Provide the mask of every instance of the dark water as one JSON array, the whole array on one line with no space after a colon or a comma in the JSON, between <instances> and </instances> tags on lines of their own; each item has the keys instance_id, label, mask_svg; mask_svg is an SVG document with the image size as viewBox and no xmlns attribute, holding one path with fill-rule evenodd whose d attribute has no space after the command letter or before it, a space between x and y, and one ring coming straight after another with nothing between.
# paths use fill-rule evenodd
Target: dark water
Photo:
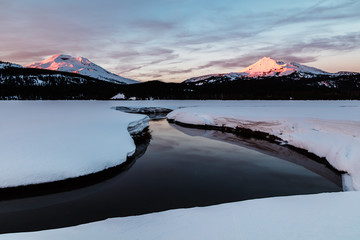
<instances>
[{"instance_id":1,"label":"dark water","mask_svg":"<svg viewBox=\"0 0 360 240\"><path fill-rule=\"evenodd\" d=\"M233 142L237 140L232 135L216 131L196 130L170 126L165 120L151 122L150 127L152 139L146 150L146 146L142 148L147 151L127 170L109 179L90 186L70 191L20 199L0 201L0 233L6 232L29 231L68 226L105 219L111 217L134 215L176 208L203 206L235 201L264 197L337 191L341 191L341 179L338 174L302 156L298 158L296 154L283 149L275 149L282 147L255 140L247 140L232 144L223 141ZM291 162L272 156L278 154L284 158L292 159ZM266 155L249 148L258 149L271 155ZM298 162L313 171L293 163Z\"/></svg>"}]
</instances>

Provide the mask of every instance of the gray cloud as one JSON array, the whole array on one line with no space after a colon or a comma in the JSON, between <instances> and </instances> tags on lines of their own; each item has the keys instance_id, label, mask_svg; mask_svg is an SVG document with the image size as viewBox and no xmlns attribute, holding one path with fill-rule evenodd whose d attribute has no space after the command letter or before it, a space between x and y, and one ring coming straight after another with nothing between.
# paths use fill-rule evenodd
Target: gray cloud
<instances>
[{"instance_id":1,"label":"gray cloud","mask_svg":"<svg viewBox=\"0 0 360 240\"><path fill-rule=\"evenodd\" d=\"M49 55L53 55L58 53L60 54L63 52L59 50L49 49L50 50L32 51L21 51L13 52L8 55L5 56L5 58L18 58L27 59L35 57L41 57Z\"/></svg>"},{"instance_id":2,"label":"gray cloud","mask_svg":"<svg viewBox=\"0 0 360 240\"><path fill-rule=\"evenodd\" d=\"M206 64L196 67L196 69L203 69L215 67L219 67L227 69L231 69L248 66L263 57L268 56L278 60L282 60L290 62L307 63L316 61L318 59L317 54L323 50L329 50L342 52L343 51L348 51L360 48L360 33L354 32L356 33L349 33L344 35L334 36L327 38L315 38L308 41L291 44L272 45L267 47L256 49L254 50L255 54L248 54L233 58L210 61Z\"/></svg>"},{"instance_id":3,"label":"gray cloud","mask_svg":"<svg viewBox=\"0 0 360 240\"><path fill-rule=\"evenodd\" d=\"M345 19L351 18L358 17L359 3L358 1L347 1L338 3L331 5L320 5L325 1L321 1L316 3L312 6L306 9L300 11L283 19L281 19L275 22L276 25L281 24L281 25L286 24L301 23L315 21L315 20L322 21Z\"/></svg>"},{"instance_id":4,"label":"gray cloud","mask_svg":"<svg viewBox=\"0 0 360 240\"><path fill-rule=\"evenodd\" d=\"M27 64L40 60L49 55L60 53L86 57L100 65L106 64L110 71L144 79L157 78L175 78L182 79L185 74L197 75L203 68L210 72L212 67L225 71L235 71L254 62L264 56L302 63L314 62L320 59L324 52L341 53L359 49L359 31L346 27L359 21L360 5L358 1L321 1L314 3L305 0L303 4L274 5L269 7L257 6L246 1L206 1L167 1L163 0L155 1L128 0L118 1L113 0L105 1L66 0L62 1L30 0L8 1L0 0L0 20L7 23L0 25L1 38L0 45L0 55L4 60ZM181 65L186 62L186 67Z\"/></svg>"},{"instance_id":5,"label":"gray cloud","mask_svg":"<svg viewBox=\"0 0 360 240\"><path fill-rule=\"evenodd\" d=\"M153 33L161 32L170 30L175 28L176 27L176 23L172 22L167 22L155 20L140 20L132 22L131 21L130 25L135 28L140 28L138 29L150 31Z\"/></svg>"},{"instance_id":6,"label":"gray cloud","mask_svg":"<svg viewBox=\"0 0 360 240\"><path fill-rule=\"evenodd\" d=\"M352 32L354 33L349 33L344 35L340 35L334 36L327 38L319 38L313 39L309 41L301 42L294 44L293 47L299 51L329 50L338 51L346 51L355 49L360 48L360 32Z\"/></svg>"}]
</instances>

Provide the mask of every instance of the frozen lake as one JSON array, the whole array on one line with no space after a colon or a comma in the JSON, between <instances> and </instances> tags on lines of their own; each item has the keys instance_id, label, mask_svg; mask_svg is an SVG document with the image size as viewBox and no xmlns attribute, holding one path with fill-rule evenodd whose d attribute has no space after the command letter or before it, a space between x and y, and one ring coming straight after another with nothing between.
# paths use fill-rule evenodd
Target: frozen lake
<instances>
[{"instance_id":1,"label":"frozen lake","mask_svg":"<svg viewBox=\"0 0 360 240\"><path fill-rule=\"evenodd\" d=\"M326 192L341 191L341 176L320 164L311 165L312 160L299 156L287 149L277 150L280 146L276 145L263 147L262 152L282 152L280 157L289 156L291 161L284 160L271 154L266 154L253 150L261 147L263 142L253 139L236 140L231 134L204 130L184 128L169 123L165 120L150 122L151 142L141 146L143 155L130 164L127 169L107 180L85 187L62 192L18 199L0 201L0 233L9 232L28 231L61 227L96 221L112 217L127 216L178 208L211 205L257 198Z\"/></svg>"}]
</instances>

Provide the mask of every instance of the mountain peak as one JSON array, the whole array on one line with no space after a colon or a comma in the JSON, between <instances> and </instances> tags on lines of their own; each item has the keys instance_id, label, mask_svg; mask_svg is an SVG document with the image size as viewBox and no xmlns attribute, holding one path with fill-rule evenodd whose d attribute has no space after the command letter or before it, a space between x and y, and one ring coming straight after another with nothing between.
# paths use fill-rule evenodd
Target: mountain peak
<instances>
[{"instance_id":1,"label":"mountain peak","mask_svg":"<svg viewBox=\"0 0 360 240\"><path fill-rule=\"evenodd\" d=\"M253 64L240 70L241 71L236 72L220 74L212 74L196 77L191 78L184 81L186 83L197 83L199 86L205 82L215 82L225 77L231 81L237 79L244 78L248 79L262 77L277 77L286 76L294 73L299 77L308 78L315 77L321 75L334 75L332 74L313 67L311 67L294 62L287 63L283 61L277 60L270 57L263 57Z\"/></svg>"},{"instance_id":2,"label":"mountain peak","mask_svg":"<svg viewBox=\"0 0 360 240\"><path fill-rule=\"evenodd\" d=\"M271 64L284 64L284 62L282 61L276 60L270 57L265 57L264 55L264 57L257 61L256 63Z\"/></svg>"},{"instance_id":3,"label":"mountain peak","mask_svg":"<svg viewBox=\"0 0 360 240\"><path fill-rule=\"evenodd\" d=\"M255 63L237 72L246 75L244 76L253 77L261 77L280 76L284 76L289 75L296 72L302 75L318 75L320 74L325 75L330 73L328 73L316 68L306 66L295 62L287 63L283 61L276 60L269 57L263 57Z\"/></svg>"},{"instance_id":4,"label":"mountain peak","mask_svg":"<svg viewBox=\"0 0 360 240\"><path fill-rule=\"evenodd\" d=\"M85 75L101 80L116 83L123 84L123 83L127 84L136 83L137 81L119 76L115 74L111 73L99 66L93 63L89 59L82 57L73 57L69 55L60 54L56 54L40 62L30 64L24 67L31 68L35 68L52 70L68 72L77 73L81 75Z\"/></svg>"}]
</instances>

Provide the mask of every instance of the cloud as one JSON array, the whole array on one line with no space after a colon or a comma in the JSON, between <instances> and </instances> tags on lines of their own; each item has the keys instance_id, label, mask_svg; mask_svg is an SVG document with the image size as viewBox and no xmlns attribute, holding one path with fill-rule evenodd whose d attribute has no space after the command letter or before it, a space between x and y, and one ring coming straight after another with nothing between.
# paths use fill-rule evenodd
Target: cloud
<instances>
[{"instance_id":1,"label":"cloud","mask_svg":"<svg viewBox=\"0 0 360 240\"><path fill-rule=\"evenodd\" d=\"M132 65L121 63L123 62L119 63L115 68L114 66L114 71L118 73L119 74L125 74L151 66L152 66L175 59L179 57L179 55L174 53L174 50L164 48L159 48L157 47L153 48L146 49L133 56L126 56L129 60L133 57L132 61L136 64L131 64ZM141 63L140 61L136 63L136 61L137 60L139 56L141 59Z\"/></svg>"},{"instance_id":2,"label":"cloud","mask_svg":"<svg viewBox=\"0 0 360 240\"><path fill-rule=\"evenodd\" d=\"M41 60L50 55L61 53L77 56L84 56L115 73L128 75L145 79L157 78L168 79L181 79L207 71L235 71L253 63L263 56L302 63L318 61L327 52L334 52L340 54L359 49L359 33L356 28L359 18L360 5L358 1L318 1L288 2L284 5L270 3L266 1L257 5L251 2L226 0L222 1L171 1L161 0L157 1L129 0L117 1L113 0L105 1L65 0L60 2L41 0L23 1L0 1L0 19L4 24L0 25L1 38L0 45L0 55L4 60L25 64Z\"/></svg>"},{"instance_id":3,"label":"cloud","mask_svg":"<svg viewBox=\"0 0 360 240\"><path fill-rule=\"evenodd\" d=\"M140 29L144 31L145 30L149 31L153 33L155 32L156 33L170 30L175 28L176 27L176 23L168 21L167 22L163 21L155 20L151 20L147 19L149 20L140 20L134 21L130 23L131 27Z\"/></svg>"},{"instance_id":4,"label":"cloud","mask_svg":"<svg viewBox=\"0 0 360 240\"><path fill-rule=\"evenodd\" d=\"M321 5L325 1L321 1L316 3L312 6L308 8L298 11L296 13L275 22L275 25L282 24L288 24L309 22L318 21L324 21L344 19L358 17L359 3L358 1L347 1L334 4L326 5Z\"/></svg>"},{"instance_id":5,"label":"cloud","mask_svg":"<svg viewBox=\"0 0 360 240\"><path fill-rule=\"evenodd\" d=\"M6 59L22 59L26 61L26 60L35 58L39 58L39 59L45 56L47 56L57 54L62 54L62 51L51 49L52 50L48 49L49 50L31 51L19 51L13 52L3 57Z\"/></svg>"},{"instance_id":6,"label":"cloud","mask_svg":"<svg viewBox=\"0 0 360 240\"><path fill-rule=\"evenodd\" d=\"M320 38L312 39L309 41L301 42L294 44L293 43L293 47L299 51L316 51L323 50L342 51L346 51L355 49L360 48L360 32L352 32L354 33L349 33L342 35L338 35L326 38Z\"/></svg>"},{"instance_id":7,"label":"cloud","mask_svg":"<svg viewBox=\"0 0 360 240\"><path fill-rule=\"evenodd\" d=\"M163 74L171 74L169 75L176 74L180 74L189 73L193 71L195 69L191 68L190 69L186 69L172 70L161 70L160 72Z\"/></svg>"}]
</instances>

